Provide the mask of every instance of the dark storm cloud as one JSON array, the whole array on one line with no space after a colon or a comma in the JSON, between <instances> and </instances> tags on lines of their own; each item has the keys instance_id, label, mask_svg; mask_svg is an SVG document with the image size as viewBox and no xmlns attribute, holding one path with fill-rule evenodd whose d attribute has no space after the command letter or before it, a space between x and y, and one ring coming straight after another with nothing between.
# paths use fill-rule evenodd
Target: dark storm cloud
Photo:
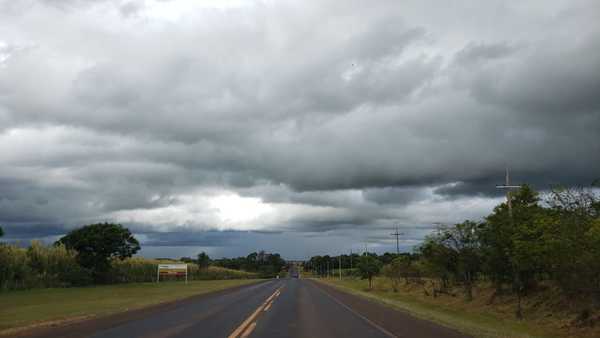
<instances>
[{"instance_id":1,"label":"dark storm cloud","mask_svg":"<svg viewBox=\"0 0 600 338\"><path fill-rule=\"evenodd\" d=\"M228 246L234 243L238 237L243 236L239 232L233 231L221 231L185 232L180 231L176 232L162 232L140 233L145 238L141 244L151 246L190 246L213 247Z\"/></svg>"},{"instance_id":2,"label":"dark storm cloud","mask_svg":"<svg viewBox=\"0 0 600 338\"><path fill-rule=\"evenodd\" d=\"M374 228L383 239L385 228L397 223L425 228L431 222L483 216L502 195L493 185L502 183L505 168L510 166L515 181L544 189L551 184L588 184L600 176L600 81L595 70L600 68L600 27L595 14L599 5L593 1L550 1L510 4L503 2L470 3L456 2L452 8L420 1L364 3L357 1L245 3L231 9L212 2L199 9L187 1L49 1L4 2L0 7L0 224L38 226L40 235L57 235L44 225L62 224L66 229L93 221L116 220L130 225L139 233L149 233L148 243L209 246L202 235L184 236L197 230L234 229L322 233ZM227 192L258 199L276 210L240 225L220 214L210 198ZM256 241L269 237L248 236Z\"/></svg>"},{"instance_id":3,"label":"dark storm cloud","mask_svg":"<svg viewBox=\"0 0 600 338\"><path fill-rule=\"evenodd\" d=\"M406 187L402 188L392 187L388 187L380 189L368 189L363 191L363 195L366 200L381 204L405 204L414 201L427 198L428 196L423 190L422 188L416 187Z\"/></svg>"},{"instance_id":4,"label":"dark storm cloud","mask_svg":"<svg viewBox=\"0 0 600 338\"><path fill-rule=\"evenodd\" d=\"M523 121L543 123L550 129L558 120L567 120L566 115L570 118L579 117L574 115L593 117L600 107L600 79L588 70L600 67L599 55L600 47L600 32L588 35L583 35L574 41L565 41L560 49L553 46L530 46L521 52L523 54L521 58L494 65L489 64L493 58L488 58L488 64L475 73L474 83L470 84L476 97L481 101L511 108L520 114L527 113L534 116L522 116ZM460 55L459 62L465 63L461 58L472 58L468 64L469 69L476 62L473 58L481 58L481 55L473 55L473 50L461 51L470 55ZM594 128L600 127L596 119ZM499 47L487 46L488 50Z\"/></svg>"}]
</instances>

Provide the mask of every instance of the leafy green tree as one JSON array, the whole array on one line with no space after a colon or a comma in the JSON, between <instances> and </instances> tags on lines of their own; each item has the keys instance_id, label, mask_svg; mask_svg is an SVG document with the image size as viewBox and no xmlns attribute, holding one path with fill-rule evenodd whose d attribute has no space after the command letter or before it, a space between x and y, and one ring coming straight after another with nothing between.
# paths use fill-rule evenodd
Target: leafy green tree
<instances>
[{"instance_id":1,"label":"leafy green tree","mask_svg":"<svg viewBox=\"0 0 600 338\"><path fill-rule=\"evenodd\" d=\"M600 223L600 196L591 189L577 188L566 189L562 188L554 188L546 200L553 210L542 223L544 232L545 248L544 252L551 275L566 293L573 295L582 294L597 294L596 298L600 300L600 249L598 238Z\"/></svg>"},{"instance_id":2,"label":"leafy green tree","mask_svg":"<svg viewBox=\"0 0 600 338\"><path fill-rule=\"evenodd\" d=\"M283 268L286 264L285 259L284 261L281 257L279 253L274 253L267 255L267 256L264 263L269 266L273 267L273 274L278 274Z\"/></svg>"},{"instance_id":3,"label":"leafy green tree","mask_svg":"<svg viewBox=\"0 0 600 338\"><path fill-rule=\"evenodd\" d=\"M197 257L197 263L200 269L207 269L210 263L210 258L205 252L201 252Z\"/></svg>"},{"instance_id":4,"label":"leafy green tree","mask_svg":"<svg viewBox=\"0 0 600 338\"><path fill-rule=\"evenodd\" d=\"M362 279L368 279L369 285L369 289L372 289L372 283L373 277L377 275L381 269L382 263L376 258L372 256L368 255L362 255L359 259L357 266L358 270L360 274Z\"/></svg>"},{"instance_id":5,"label":"leafy green tree","mask_svg":"<svg viewBox=\"0 0 600 338\"><path fill-rule=\"evenodd\" d=\"M461 281L464 287L466 300L470 301L473 299L472 290L477 275L480 271L481 265L480 244L478 236L478 230L480 226L477 222L467 221L457 224L451 227L441 227L439 235L440 243L451 251L451 256L455 258L456 265L452 270L456 279Z\"/></svg>"},{"instance_id":6,"label":"leafy green tree","mask_svg":"<svg viewBox=\"0 0 600 338\"><path fill-rule=\"evenodd\" d=\"M524 186L511 195L513 209L511 218L507 203L503 203L496 207L491 215L487 217L480 234L482 242L486 270L496 285L497 291L501 291L503 283L510 283L513 291L517 294L518 300L516 314L517 318L522 318L521 303L522 298L535 284L535 276L543 271L544 261L543 229L540 225L540 221L548 212L539 205L539 194L525 184Z\"/></svg>"},{"instance_id":7,"label":"leafy green tree","mask_svg":"<svg viewBox=\"0 0 600 338\"><path fill-rule=\"evenodd\" d=\"M427 236L422 244L417 248L417 252L421 260L423 270L432 277L439 279L440 283L440 287L438 291L444 291L448 289L450 285L450 280L452 276L456 274L458 264L456 254L455 252L443 244L443 237L439 233Z\"/></svg>"},{"instance_id":8,"label":"leafy green tree","mask_svg":"<svg viewBox=\"0 0 600 338\"><path fill-rule=\"evenodd\" d=\"M140 250L140 244L133 236L130 231L119 224L100 223L85 226L74 230L56 242L56 245L62 244L67 248L77 251L77 258L80 265L85 268L90 270L96 282L101 282L105 280L110 269L112 259L124 259L131 256Z\"/></svg>"}]
</instances>

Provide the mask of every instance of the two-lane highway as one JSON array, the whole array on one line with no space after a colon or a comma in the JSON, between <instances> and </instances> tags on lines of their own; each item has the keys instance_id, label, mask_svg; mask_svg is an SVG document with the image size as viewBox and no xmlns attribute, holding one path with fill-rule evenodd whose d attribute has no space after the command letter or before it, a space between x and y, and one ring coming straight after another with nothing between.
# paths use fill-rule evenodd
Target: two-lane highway
<instances>
[{"instance_id":1,"label":"two-lane highway","mask_svg":"<svg viewBox=\"0 0 600 338\"><path fill-rule=\"evenodd\" d=\"M151 310L139 311L103 319L93 320L61 328L43 329L22 336L47 338L51 337L140 338L257 337L347 337L391 337L456 338L465 336L447 328L422 320L362 298L348 294L314 281L294 278L273 280L194 298Z\"/></svg>"}]
</instances>

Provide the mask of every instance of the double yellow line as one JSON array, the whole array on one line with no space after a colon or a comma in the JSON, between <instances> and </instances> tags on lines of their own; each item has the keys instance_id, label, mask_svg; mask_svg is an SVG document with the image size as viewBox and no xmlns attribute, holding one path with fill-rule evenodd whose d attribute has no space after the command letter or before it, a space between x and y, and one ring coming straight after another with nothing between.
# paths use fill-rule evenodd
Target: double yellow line
<instances>
[{"instance_id":1,"label":"double yellow line","mask_svg":"<svg viewBox=\"0 0 600 338\"><path fill-rule=\"evenodd\" d=\"M273 301L281 294L282 287L280 287L264 302L232 333L227 338L245 338L249 336L257 325L255 320L262 311L268 311L272 305Z\"/></svg>"}]
</instances>

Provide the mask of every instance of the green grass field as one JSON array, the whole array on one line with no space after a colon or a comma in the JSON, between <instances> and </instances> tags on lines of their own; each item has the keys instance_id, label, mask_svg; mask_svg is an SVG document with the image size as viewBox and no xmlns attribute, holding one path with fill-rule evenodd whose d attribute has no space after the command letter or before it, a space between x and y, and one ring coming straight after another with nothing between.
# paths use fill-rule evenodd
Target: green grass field
<instances>
[{"instance_id":1,"label":"green grass field","mask_svg":"<svg viewBox=\"0 0 600 338\"><path fill-rule=\"evenodd\" d=\"M366 297L409 313L416 317L429 320L477 337L494 338L508 337L521 338L548 337L594 337L593 333L579 332L574 335L560 333L556 335L557 331L550 327L539 326L539 322L517 321L514 317L511 306L507 306L506 312L498 311L491 311L481 302L475 302L467 303L462 301L460 297L439 297L435 299L423 296L422 291L412 290L401 290L396 293L392 292L387 280L381 278L377 278L374 289L369 292L367 280L347 279L340 281L336 279L315 279L346 291Z\"/></svg>"},{"instance_id":2,"label":"green grass field","mask_svg":"<svg viewBox=\"0 0 600 338\"><path fill-rule=\"evenodd\" d=\"M187 285L183 282L143 283L111 285L91 287L52 289L38 289L0 293L0 334L11 332L18 328L45 323L107 315L128 310L139 308L163 302L170 301L250 283L256 283L258 280L214 280L210 281L191 281Z\"/></svg>"}]
</instances>

